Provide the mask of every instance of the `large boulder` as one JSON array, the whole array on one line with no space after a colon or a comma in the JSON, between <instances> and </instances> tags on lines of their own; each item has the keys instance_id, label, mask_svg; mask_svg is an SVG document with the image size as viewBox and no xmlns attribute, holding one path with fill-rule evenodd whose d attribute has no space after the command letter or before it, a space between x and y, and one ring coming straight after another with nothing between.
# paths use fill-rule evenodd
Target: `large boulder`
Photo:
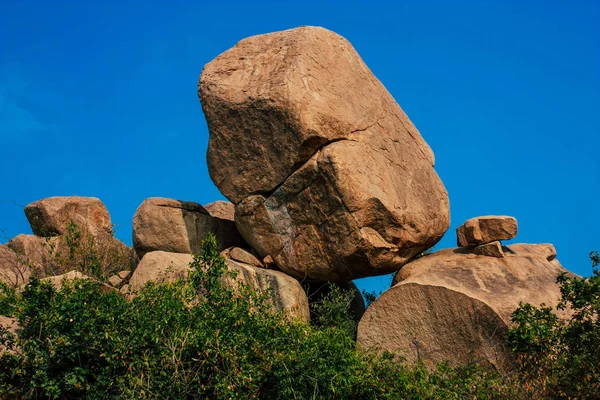
<instances>
[{"instance_id":1,"label":"large boulder","mask_svg":"<svg viewBox=\"0 0 600 400\"><path fill-rule=\"evenodd\" d=\"M243 246L244 242L237 230L233 220L224 219L218 209L213 217L201 204L193 202L162 198L148 198L138 208L133 219L133 245L138 258L141 259L147 252L160 251L189 254L200 252L202 244L208 233L212 232L216 235L218 246L222 249L232 246Z\"/></svg>"},{"instance_id":2,"label":"large boulder","mask_svg":"<svg viewBox=\"0 0 600 400\"><path fill-rule=\"evenodd\" d=\"M343 282L360 277L389 273L398 269L415 255L432 246L442 237L449 225L449 209L447 193L434 169L433 153L418 131L382 84L374 76L348 41L333 32L316 27L300 28L246 38L205 66L199 81L199 95L208 124L210 135L207 157L210 176L223 194L236 205L236 222L244 238L263 257L270 255L282 270L296 277Z\"/></svg>"},{"instance_id":3,"label":"large boulder","mask_svg":"<svg viewBox=\"0 0 600 400\"><path fill-rule=\"evenodd\" d=\"M517 236L518 230L517 220L513 217L507 216L483 216L470 219L456 229L458 246L471 246L490 243L496 241L505 240L509 240Z\"/></svg>"},{"instance_id":4,"label":"large boulder","mask_svg":"<svg viewBox=\"0 0 600 400\"><path fill-rule=\"evenodd\" d=\"M259 291L271 293L271 301L274 308L286 310L291 316L296 317L304 321L308 321L310 317L307 297L299 282L293 278L281 272L269 270L226 258L227 268L238 272L236 281L254 285ZM180 279L185 279L191 270L190 264L193 260L192 256L188 254L170 253L162 251L154 251L146 254L142 259L130 278L128 290L134 294L151 281L158 282L170 282ZM227 279L228 284L234 283Z\"/></svg>"},{"instance_id":5,"label":"large boulder","mask_svg":"<svg viewBox=\"0 0 600 400\"><path fill-rule=\"evenodd\" d=\"M70 196L60 196L47 198L34 202L26 206L24 211L34 234L38 236L48 236L63 235L68 232L68 227L71 222L75 224L82 230L94 236L102 234L111 234L112 230L112 226L110 216L105 206L99 199L90 197Z\"/></svg>"},{"instance_id":6,"label":"large boulder","mask_svg":"<svg viewBox=\"0 0 600 400\"><path fill-rule=\"evenodd\" d=\"M560 289L556 282L557 275L566 271L556 259L556 253L552 245L515 244L503 248L503 257L476 254L469 248L447 249L422 257L406 265L397 273L389 290L385 292L368 308L359 324L357 340L361 347L369 349L388 350L413 362L419 359L429 363L445 361L458 365L474 361L487 361L500 368L508 368L513 360L505 344L508 328L511 324L511 314L522 301L537 306L543 304L554 307L560 299Z\"/></svg>"},{"instance_id":7,"label":"large boulder","mask_svg":"<svg viewBox=\"0 0 600 400\"><path fill-rule=\"evenodd\" d=\"M27 282L31 274L30 262L24 257L6 246L0 244L0 282L1 282L12 287L17 287Z\"/></svg>"}]
</instances>

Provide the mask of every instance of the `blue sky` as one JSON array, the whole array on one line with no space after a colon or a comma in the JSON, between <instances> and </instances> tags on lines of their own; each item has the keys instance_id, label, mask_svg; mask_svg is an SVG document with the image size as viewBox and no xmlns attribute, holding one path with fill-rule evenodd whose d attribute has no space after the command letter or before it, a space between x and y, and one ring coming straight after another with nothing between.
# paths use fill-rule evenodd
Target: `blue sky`
<instances>
[{"instance_id":1,"label":"blue sky","mask_svg":"<svg viewBox=\"0 0 600 400\"><path fill-rule=\"evenodd\" d=\"M206 203L223 198L208 177L205 155L209 133L195 92L202 66L246 36L306 25L321 25L346 37L411 118L436 154L436 168L450 195L452 226L436 249L455 246L455 228L468 218L489 214L512 215L518 219L520 232L515 242L554 243L561 263L579 274L590 274L589 251L600 248L599 163L600 135L600 1L504 1L320 2L80 1L0 1L0 228L4 233L1 242L20 233L31 233L21 207L40 198L59 195L97 196L107 205L121 240L131 244L131 220L138 205L147 197L158 196ZM361 288L379 291L389 287L389 276L359 280Z\"/></svg>"}]
</instances>

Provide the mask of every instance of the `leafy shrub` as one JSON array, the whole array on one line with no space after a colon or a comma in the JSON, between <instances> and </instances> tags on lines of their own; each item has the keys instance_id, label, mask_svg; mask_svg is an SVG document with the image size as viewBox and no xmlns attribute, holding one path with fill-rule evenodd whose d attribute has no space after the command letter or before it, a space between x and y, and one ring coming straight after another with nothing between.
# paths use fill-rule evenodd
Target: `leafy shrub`
<instances>
[{"instance_id":1,"label":"leafy shrub","mask_svg":"<svg viewBox=\"0 0 600 400\"><path fill-rule=\"evenodd\" d=\"M42 259L42 265L33 263L17 251L17 265L13 266L15 272L25 264L35 277L40 278L59 275L75 270L87 275L103 281L120 271L130 268L131 250L116 240L114 234L103 234L95 237L72 221L67 224L67 230L65 234L60 236L44 236L39 255Z\"/></svg>"},{"instance_id":2,"label":"leafy shrub","mask_svg":"<svg viewBox=\"0 0 600 400\"><path fill-rule=\"evenodd\" d=\"M522 304L513 314L513 321L517 326L509 332L509 342L514 351L518 353L521 368L530 385L536 385L539 391L552 398L600 399L600 271L598 267L600 263L598 252L590 253L593 274L588 278L580 278L561 274L556 281L561 285L561 301L556 308L570 313L570 318L566 320L559 318L550 307L535 308L529 304Z\"/></svg>"},{"instance_id":3,"label":"leafy shrub","mask_svg":"<svg viewBox=\"0 0 600 400\"><path fill-rule=\"evenodd\" d=\"M16 317L21 327L18 337L0 329L0 345L9 350L0 354L0 397L42 399L74 398L97 399L195 399L199 398L328 399L409 399L518 398L520 394L506 379L494 372L477 367L454 369L443 366L437 371L428 371L423 365L407 366L389 354L367 354L357 350L342 306L349 301L342 292L333 292L319 305L321 324L313 326L290 318L282 312L273 312L265 295L246 285L236 286L235 290L224 284L223 275L231 273L217 251L215 238L211 235L204 244L201 255L194 257L189 280L159 285L150 283L131 300L115 292L105 292L98 282L77 280L64 284L60 290L33 278L20 295L0 294L0 304L14 304L5 308Z\"/></svg>"}]
</instances>

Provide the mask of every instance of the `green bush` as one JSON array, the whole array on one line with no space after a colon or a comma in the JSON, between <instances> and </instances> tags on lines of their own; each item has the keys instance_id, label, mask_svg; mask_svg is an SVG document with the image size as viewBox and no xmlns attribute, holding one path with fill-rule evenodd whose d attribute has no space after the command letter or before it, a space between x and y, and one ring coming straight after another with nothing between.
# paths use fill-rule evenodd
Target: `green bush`
<instances>
[{"instance_id":1,"label":"green bush","mask_svg":"<svg viewBox=\"0 0 600 400\"><path fill-rule=\"evenodd\" d=\"M79 280L66 283L59 289L33 278L19 296L10 291L0 292L0 307L18 320L21 327L18 337L5 330L0 330L0 346L8 349L0 354L0 397L35 399L196 399L200 398L323 399L413 399L518 398L522 395L507 379L492 371L475 366L461 369L452 369L442 365L437 371L429 371L422 365L409 367L389 354L366 354L356 349L346 311L338 305L348 303L343 292L332 291L319 307L321 323L312 325L293 319L281 312L273 312L264 294L259 294L252 287L241 285L233 289L223 283L222 276L230 273L217 251L215 237L207 238L200 255L194 257L189 280L161 285L149 284L132 300L114 291L106 292L98 282Z\"/></svg>"},{"instance_id":2,"label":"green bush","mask_svg":"<svg viewBox=\"0 0 600 400\"><path fill-rule=\"evenodd\" d=\"M551 398L582 399L600 399L600 271L599 267L600 259L598 252L592 252L590 256L592 263L592 275L588 279L561 274L556 281L561 285L561 301L556 308L571 315L569 319L561 319L548 307L537 308L523 303L513 314L513 321L517 326L509 332L509 342L514 351L519 355L520 366L526 380L532 385L537 385L540 392Z\"/></svg>"}]
</instances>

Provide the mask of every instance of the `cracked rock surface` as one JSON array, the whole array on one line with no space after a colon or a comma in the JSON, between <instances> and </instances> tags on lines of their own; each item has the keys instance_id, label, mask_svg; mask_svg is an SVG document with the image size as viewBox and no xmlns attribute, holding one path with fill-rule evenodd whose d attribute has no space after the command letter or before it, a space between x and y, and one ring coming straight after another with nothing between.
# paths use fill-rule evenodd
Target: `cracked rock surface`
<instances>
[{"instance_id":1,"label":"cracked rock surface","mask_svg":"<svg viewBox=\"0 0 600 400\"><path fill-rule=\"evenodd\" d=\"M210 133L207 157L210 176L222 193L236 205L236 222L242 235L261 257L270 256L282 270L296 277L340 282L362 277L385 274L397 270L412 257L437 243L449 227L449 208L447 192L435 171L432 151L397 103L367 67L349 42L333 32L316 27L300 28L246 38L205 66L200 79L198 91Z\"/></svg>"}]
</instances>

